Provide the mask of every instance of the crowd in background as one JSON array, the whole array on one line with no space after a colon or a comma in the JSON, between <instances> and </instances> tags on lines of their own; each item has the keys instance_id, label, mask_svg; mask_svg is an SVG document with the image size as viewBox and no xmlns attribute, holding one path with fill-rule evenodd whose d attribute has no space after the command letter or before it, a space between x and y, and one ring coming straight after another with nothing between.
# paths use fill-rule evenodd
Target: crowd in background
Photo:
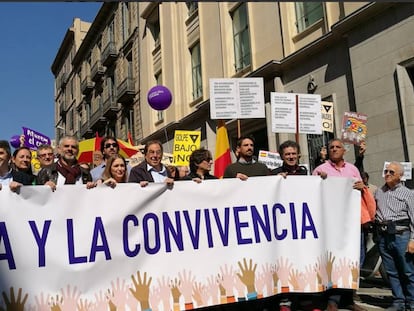
<instances>
[{"instance_id":1,"label":"crowd in background","mask_svg":"<svg viewBox=\"0 0 414 311\"><path fill-rule=\"evenodd\" d=\"M7 186L14 192L18 193L21 187L27 185L47 185L54 191L66 184L84 184L89 189L102 185L114 188L120 183L137 183L144 188L150 183L164 183L171 188L176 181L189 180L200 183L204 180L217 179L211 172L213 161L211 152L203 147L193 151L189 159L189 166L175 166L162 164L163 148L161 141L154 140L146 143L143 151L145 160L133 167L119 153L119 146L115 137L109 136L102 138L100 146L100 153L95 154L93 165L78 162L79 143L76 137L66 136L60 139L56 154L50 145L41 145L36 152L41 168L37 175L33 174L31 165L32 155L30 148L22 146L12 152L9 143L4 140L0 140L0 188ZM334 139L321 149L320 155L315 162L315 168L311 174L326 179L330 176L348 177L354 179L353 189L361 191L361 251L360 264L364 263L365 247L365 237L368 224L376 224L376 236L381 255L384 261L393 294L393 304L388 310L414 310L414 193L401 183L404 170L400 163L394 161L388 164L384 172L384 185L378 188L369 183L369 175L363 171L363 162L366 146L364 142L359 146L359 151L354 164L344 161L346 149L342 141L338 139ZM307 168L299 164L300 156L300 147L296 142L289 140L282 143L278 151L283 161L281 166L270 171L265 164L258 162L254 154L254 137L246 136L238 139L235 152L237 161L227 166L223 178L237 178L244 180L256 176L278 175L285 179L290 175L309 175ZM353 310L365 310L354 301L358 298L354 290L340 290L326 298L327 310L336 310L341 307ZM280 308L301 303L281 295L284 300Z\"/></svg>"}]
</instances>

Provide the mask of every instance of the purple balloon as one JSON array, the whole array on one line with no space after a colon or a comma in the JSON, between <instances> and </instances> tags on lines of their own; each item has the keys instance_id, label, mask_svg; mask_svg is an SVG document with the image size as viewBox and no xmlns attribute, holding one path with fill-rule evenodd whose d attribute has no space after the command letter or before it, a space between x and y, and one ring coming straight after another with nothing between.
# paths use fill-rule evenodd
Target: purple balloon
<instances>
[{"instance_id":1,"label":"purple balloon","mask_svg":"<svg viewBox=\"0 0 414 311\"><path fill-rule=\"evenodd\" d=\"M152 87L149 91L147 97L148 102L151 107L156 110L164 110L168 108L171 104L172 100L172 95L170 91L167 87L160 85L159 85Z\"/></svg>"},{"instance_id":2,"label":"purple balloon","mask_svg":"<svg viewBox=\"0 0 414 311\"><path fill-rule=\"evenodd\" d=\"M20 146L20 137L19 135L15 135L11 137L10 141L9 141L11 146L14 148L19 148Z\"/></svg>"}]
</instances>

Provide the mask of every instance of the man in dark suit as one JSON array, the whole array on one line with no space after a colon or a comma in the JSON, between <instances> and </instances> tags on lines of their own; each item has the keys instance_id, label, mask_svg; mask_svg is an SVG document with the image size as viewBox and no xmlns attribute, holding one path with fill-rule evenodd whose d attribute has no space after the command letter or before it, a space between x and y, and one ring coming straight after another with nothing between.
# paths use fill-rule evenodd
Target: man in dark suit
<instances>
[{"instance_id":1,"label":"man in dark suit","mask_svg":"<svg viewBox=\"0 0 414 311\"><path fill-rule=\"evenodd\" d=\"M161 183L165 183L168 185L172 185L175 179L171 178L170 171L163 165L161 161L163 157L163 148L161 142L156 140L153 140L146 143L144 151L145 160L138 165L132 168L130 173L128 182L132 182L139 183L142 187L146 186L150 182Z\"/></svg>"}]
</instances>

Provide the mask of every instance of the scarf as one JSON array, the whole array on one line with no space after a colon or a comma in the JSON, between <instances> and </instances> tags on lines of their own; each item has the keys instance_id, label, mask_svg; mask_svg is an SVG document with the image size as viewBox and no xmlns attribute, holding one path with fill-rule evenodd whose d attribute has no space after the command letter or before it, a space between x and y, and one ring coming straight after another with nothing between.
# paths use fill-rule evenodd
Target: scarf
<instances>
[{"instance_id":1,"label":"scarf","mask_svg":"<svg viewBox=\"0 0 414 311\"><path fill-rule=\"evenodd\" d=\"M62 163L61 159L58 159L56 167L58 172L64 176L65 178L65 184L75 184L77 180L77 178L81 175L81 171L79 166L80 165L76 164L72 166L69 166L63 163Z\"/></svg>"}]
</instances>

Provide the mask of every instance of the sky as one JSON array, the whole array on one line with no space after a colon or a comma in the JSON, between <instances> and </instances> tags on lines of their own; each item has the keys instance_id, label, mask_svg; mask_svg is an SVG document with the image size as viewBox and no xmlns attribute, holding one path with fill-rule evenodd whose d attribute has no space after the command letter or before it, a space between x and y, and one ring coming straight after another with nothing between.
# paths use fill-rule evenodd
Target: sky
<instances>
[{"instance_id":1,"label":"sky","mask_svg":"<svg viewBox=\"0 0 414 311\"><path fill-rule=\"evenodd\" d=\"M103 3L101 2L0 2L0 140L10 140L11 136L23 134L22 127L27 127L54 139L54 77L50 69L67 30L72 25L74 17L79 17L82 21L92 22Z\"/></svg>"}]
</instances>

